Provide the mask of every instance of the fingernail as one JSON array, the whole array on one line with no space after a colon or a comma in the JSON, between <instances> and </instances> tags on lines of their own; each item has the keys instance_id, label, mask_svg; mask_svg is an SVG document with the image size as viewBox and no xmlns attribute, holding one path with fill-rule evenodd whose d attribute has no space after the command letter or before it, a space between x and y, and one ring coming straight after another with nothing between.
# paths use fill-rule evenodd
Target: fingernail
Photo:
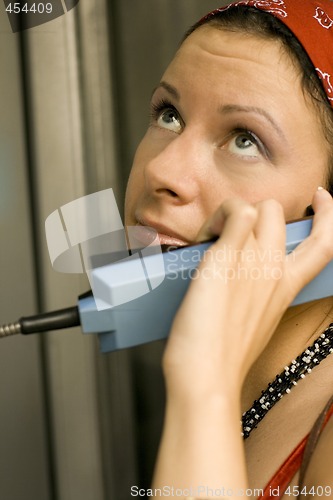
<instances>
[{"instance_id":1,"label":"fingernail","mask_svg":"<svg viewBox=\"0 0 333 500\"><path fill-rule=\"evenodd\" d=\"M317 188L317 193L320 193L320 196L323 197L331 198L332 197L329 191L324 188L320 186L320 187Z\"/></svg>"}]
</instances>

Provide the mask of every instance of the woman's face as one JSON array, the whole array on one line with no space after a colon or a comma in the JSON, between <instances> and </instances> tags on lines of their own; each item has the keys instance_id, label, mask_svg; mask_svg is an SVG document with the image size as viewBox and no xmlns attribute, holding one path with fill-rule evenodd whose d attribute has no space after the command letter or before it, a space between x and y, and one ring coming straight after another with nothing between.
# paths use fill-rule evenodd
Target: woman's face
<instances>
[{"instance_id":1,"label":"woman's face","mask_svg":"<svg viewBox=\"0 0 333 500\"><path fill-rule=\"evenodd\" d=\"M328 150L316 111L303 93L298 72L277 41L266 41L252 36L220 30L206 25L195 31L183 44L163 76L152 97L150 126L136 153L126 193L125 214L125 225L146 225L154 227L161 234L160 242L170 244L194 241L201 226L226 198L239 197L252 203L273 197L283 205L286 221L302 217L317 187L326 183Z\"/></svg>"}]
</instances>

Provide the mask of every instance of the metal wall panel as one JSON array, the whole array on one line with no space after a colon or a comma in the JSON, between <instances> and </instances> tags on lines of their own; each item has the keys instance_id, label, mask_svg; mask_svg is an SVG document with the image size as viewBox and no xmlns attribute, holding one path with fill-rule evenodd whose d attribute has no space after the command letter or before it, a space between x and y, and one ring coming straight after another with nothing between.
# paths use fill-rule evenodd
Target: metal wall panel
<instances>
[{"instance_id":1,"label":"metal wall panel","mask_svg":"<svg viewBox=\"0 0 333 500\"><path fill-rule=\"evenodd\" d=\"M87 280L81 275L57 274L51 267L44 234L44 222L49 214L63 205L85 194L85 182L81 111L81 96L75 20L75 9L62 17L23 33L26 86L30 135L30 143L35 197L36 217L35 222L39 237L37 243L39 249L40 283L44 310L51 310L73 305L80 292L88 288ZM69 331L47 334L45 353L48 376L48 392L50 400L52 437L56 498L63 500L104 500L97 397L95 354L95 339L83 336L79 331Z\"/></svg>"},{"instance_id":2,"label":"metal wall panel","mask_svg":"<svg viewBox=\"0 0 333 500\"><path fill-rule=\"evenodd\" d=\"M12 33L4 8L3 1L0 5L0 101L1 105L0 122L0 269L1 282L0 295L0 324L6 323L17 319L21 316L35 313L37 302L34 262L27 154L20 59L19 36ZM48 445L45 406L43 372L40 339L36 337L24 338L13 337L0 340L0 498L6 500L51 500Z\"/></svg>"},{"instance_id":3,"label":"metal wall panel","mask_svg":"<svg viewBox=\"0 0 333 500\"><path fill-rule=\"evenodd\" d=\"M32 160L34 171L34 187L36 195L36 224L39 236L41 286L44 310L51 310L74 304L78 295L90 286L83 276L57 274L51 268L43 232L44 222L49 214L64 204L88 193L109 187L118 193L117 164L114 130L115 113L113 109L111 71L111 53L107 31L106 2L81 2L78 7L67 14L47 24L24 33L25 60L31 137ZM63 500L98 500L106 498L128 499L127 483L121 480L124 476L133 478L135 474L135 448L133 442L131 402L131 386L127 353L116 354L109 363L97 350L97 338L85 336L78 330L48 334L45 352L48 371L48 391L50 400L56 498Z\"/></svg>"}]
</instances>

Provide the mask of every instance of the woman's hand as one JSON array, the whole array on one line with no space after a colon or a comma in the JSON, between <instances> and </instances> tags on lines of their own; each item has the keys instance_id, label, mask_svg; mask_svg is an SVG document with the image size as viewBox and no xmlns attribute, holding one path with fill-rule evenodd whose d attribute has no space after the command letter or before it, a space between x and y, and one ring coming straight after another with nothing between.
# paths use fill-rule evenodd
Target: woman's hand
<instances>
[{"instance_id":1,"label":"woman's hand","mask_svg":"<svg viewBox=\"0 0 333 500\"><path fill-rule=\"evenodd\" d=\"M239 496L239 491L250 498L256 497L249 490L240 421L240 397L242 385L247 372L269 341L283 314L300 290L319 273L333 257L333 200L326 190L316 192L313 201L315 213L311 235L291 254L285 256L285 223L282 208L276 201L264 201L252 206L240 200L227 200L203 227L197 238L202 241L220 234L219 238L208 250L198 268L197 279L193 280L175 318L164 356L164 366L167 388L167 403L164 427L154 478L154 487L162 489L164 485L171 485L184 493L178 497L215 498L215 492L223 487L229 496Z\"/></svg>"},{"instance_id":2,"label":"woman's hand","mask_svg":"<svg viewBox=\"0 0 333 500\"><path fill-rule=\"evenodd\" d=\"M281 205L273 200L264 201L253 206L236 199L226 201L206 223L198 235L198 242L219 235L219 239L208 250L199 266L198 271L175 318L164 358L164 368L169 392L182 398L201 397L206 394L229 390L238 395L245 377L250 367L268 343L284 312L302 288L318 274L333 257L333 222L333 201L327 190L318 190L313 199L315 214L311 235L292 253L285 256L285 222Z\"/></svg>"}]
</instances>

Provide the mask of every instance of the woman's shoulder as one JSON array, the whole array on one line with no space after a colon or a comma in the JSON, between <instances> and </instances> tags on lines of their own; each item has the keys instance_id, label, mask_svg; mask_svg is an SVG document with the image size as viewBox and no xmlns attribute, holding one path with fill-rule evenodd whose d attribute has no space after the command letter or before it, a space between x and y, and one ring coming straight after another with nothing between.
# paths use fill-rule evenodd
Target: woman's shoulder
<instances>
[{"instance_id":1,"label":"woman's shoulder","mask_svg":"<svg viewBox=\"0 0 333 500\"><path fill-rule=\"evenodd\" d=\"M308 495L313 498L320 497L333 498L333 462L332 458L333 454L333 413L332 411L330 417L321 433L311 458L309 464L305 477L304 485L308 491Z\"/></svg>"}]
</instances>

